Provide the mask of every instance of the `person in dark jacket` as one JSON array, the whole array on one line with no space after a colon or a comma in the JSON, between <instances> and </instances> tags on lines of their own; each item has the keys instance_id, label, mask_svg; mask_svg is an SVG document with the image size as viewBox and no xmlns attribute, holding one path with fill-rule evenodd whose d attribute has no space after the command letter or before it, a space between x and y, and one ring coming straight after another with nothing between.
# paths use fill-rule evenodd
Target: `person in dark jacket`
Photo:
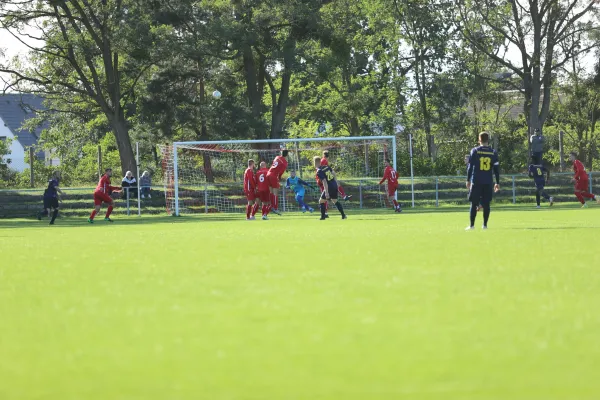
<instances>
[{"instance_id":1,"label":"person in dark jacket","mask_svg":"<svg viewBox=\"0 0 600 400\"><path fill-rule=\"evenodd\" d=\"M125 176L122 181L123 195L126 199L127 195L126 191L129 190L129 196L130 198L137 197L137 182L131 171L127 171ZM125 189L125 188L129 188L130 189Z\"/></svg>"},{"instance_id":2,"label":"person in dark jacket","mask_svg":"<svg viewBox=\"0 0 600 400\"><path fill-rule=\"evenodd\" d=\"M151 196L151 179L150 175L148 171L144 171L141 177L140 178L140 188L141 196L143 199L147 196L150 200Z\"/></svg>"}]
</instances>

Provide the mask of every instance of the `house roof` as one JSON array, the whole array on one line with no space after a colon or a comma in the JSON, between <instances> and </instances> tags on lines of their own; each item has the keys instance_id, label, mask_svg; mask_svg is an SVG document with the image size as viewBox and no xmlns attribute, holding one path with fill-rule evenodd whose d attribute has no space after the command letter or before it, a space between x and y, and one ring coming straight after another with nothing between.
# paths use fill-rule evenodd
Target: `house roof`
<instances>
[{"instance_id":1,"label":"house roof","mask_svg":"<svg viewBox=\"0 0 600 400\"><path fill-rule=\"evenodd\" d=\"M0 95L0 116L6 125L15 136L18 142L25 148L27 148L37 144L41 133L45 126L39 126L33 131L20 128L27 120L36 116L36 110L43 109L43 98L33 94L7 93L9 94Z\"/></svg>"}]
</instances>

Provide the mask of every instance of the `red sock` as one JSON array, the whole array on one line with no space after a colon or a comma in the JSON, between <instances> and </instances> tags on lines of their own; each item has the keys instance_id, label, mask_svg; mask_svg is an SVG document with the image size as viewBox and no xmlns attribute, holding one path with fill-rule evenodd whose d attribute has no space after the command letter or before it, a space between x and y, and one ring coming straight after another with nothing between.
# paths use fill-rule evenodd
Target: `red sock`
<instances>
[{"instance_id":1,"label":"red sock","mask_svg":"<svg viewBox=\"0 0 600 400\"><path fill-rule=\"evenodd\" d=\"M250 216L252 210L252 206L248 204L247 203L246 210L247 219L251 217Z\"/></svg>"},{"instance_id":2,"label":"red sock","mask_svg":"<svg viewBox=\"0 0 600 400\"><path fill-rule=\"evenodd\" d=\"M268 215L267 214L267 205L263 204L262 207L262 216Z\"/></svg>"},{"instance_id":3,"label":"red sock","mask_svg":"<svg viewBox=\"0 0 600 400\"><path fill-rule=\"evenodd\" d=\"M595 196L594 195L590 193L585 192L580 194L585 198L588 198L593 199Z\"/></svg>"},{"instance_id":4,"label":"red sock","mask_svg":"<svg viewBox=\"0 0 600 400\"><path fill-rule=\"evenodd\" d=\"M581 204L585 204L585 201L581 193L577 192L575 194Z\"/></svg>"},{"instance_id":5,"label":"red sock","mask_svg":"<svg viewBox=\"0 0 600 400\"><path fill-rule=\"evenodd\" d=\"M325 202L325 207L327 213L328 210L328 206L329 202Z\"/></svg>"},{"instance_id":6,"label":"red sock","mask_svg":"<svg viewBox=\"0 0 600 400\"><path fill-rule=\"evenodd\" d=\"M255 216L255 215L257 212L259 207L258 203L255 203L253 207L252 206L251 216Z\"/></svg>"},{"instance_id":7,"label":"red sock","mask_svg":"<svg viewBox=\"0 0 600 400\"><path fill-rule=\"evenodd\" d=\"M265 206L266 207L266 211L264 215L268 215L272 208L272 207L270 204Z\"/></svg>"},{"instance_id":8,"label":"red sock","mask_svg":"<svg viewBox=\"0 0 600 400\"><path fill-rule=\"evenodd\" d=\"M343 197L347 197L346 196L345 192L342 186L338 184L338 190L339 194Z\"/></svg>"},{"instance_id":9,"label":"red sock","mask_svg":"<svg viewBox=\"0 0 600 400\"><path fill-rule=\"evenodd\" d=\"M394 198L393 201L395 208L398 208L398 203Z\"/></svg>"},{"instance_id":10,"label":"red sock","mask_svg":"<svg viewBox=\"0 0 600 400\"><path fill-rule=\"evenodd\" d=\"M107 210L105 217L105 218L109 218L113 210L113 207L114 206L110 205Z\"/></svg>"},{"instance_id":11,"label":"red sock","mask_svg":"<svg viewBox=\"0 0 600 400\"><path fill-rule=\"evenodd\" d=\"M272 208L275 208L273 209L278 210L278 196L273 195L272 204L273 205Z\"/></svg>"},{"instance_id":12,"label":"red sock","mask_svg":"<svg viewBox=\"0 0 600 400\"><path fill-rule=\"evenodd\" d=\"M90 215L90 220L93 220L95 217L97 213L95 209L94 209Z\"/></svg>"}]
</instances>

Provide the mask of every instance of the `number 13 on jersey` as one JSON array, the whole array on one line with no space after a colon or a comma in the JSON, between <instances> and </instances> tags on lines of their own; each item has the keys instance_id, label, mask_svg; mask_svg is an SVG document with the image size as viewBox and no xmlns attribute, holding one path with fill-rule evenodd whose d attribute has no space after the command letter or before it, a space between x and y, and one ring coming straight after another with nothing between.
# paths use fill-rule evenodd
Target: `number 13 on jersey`
<instances>
[{"instance_id":1,"label":"number 13 on jersey","mask_svg":"<svg viewBox=\"0 0 600 400\"><path fill-rule=\"evenodd\" d=\"M480 160L480 170L483 171L488 171L491 169L492 161L490 157L481 157Z\"/></svg>"}]
</instances>

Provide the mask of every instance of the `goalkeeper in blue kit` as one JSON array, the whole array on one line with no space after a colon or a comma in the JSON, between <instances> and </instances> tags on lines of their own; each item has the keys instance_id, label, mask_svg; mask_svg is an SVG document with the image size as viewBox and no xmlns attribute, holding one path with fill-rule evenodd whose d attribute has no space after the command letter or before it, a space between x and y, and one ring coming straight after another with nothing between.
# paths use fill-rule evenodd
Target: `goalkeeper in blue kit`
<instances>
[{"instance_id":1,"label":"goalkeeper in blue kit","mask_svg":"<svg viewBox=\"0 0 600 400\"><path fill-rule=\"evenodd\" d=\"M303 212L309 211L311 213L315 210L304 203L305 187L313 187L295 175L296 171L292 170L290 173L290 177L287 178L286 184L286 188L293 190L295 194L295 198L298 204L301 208Z\"/></svg>"}]
</instances>

